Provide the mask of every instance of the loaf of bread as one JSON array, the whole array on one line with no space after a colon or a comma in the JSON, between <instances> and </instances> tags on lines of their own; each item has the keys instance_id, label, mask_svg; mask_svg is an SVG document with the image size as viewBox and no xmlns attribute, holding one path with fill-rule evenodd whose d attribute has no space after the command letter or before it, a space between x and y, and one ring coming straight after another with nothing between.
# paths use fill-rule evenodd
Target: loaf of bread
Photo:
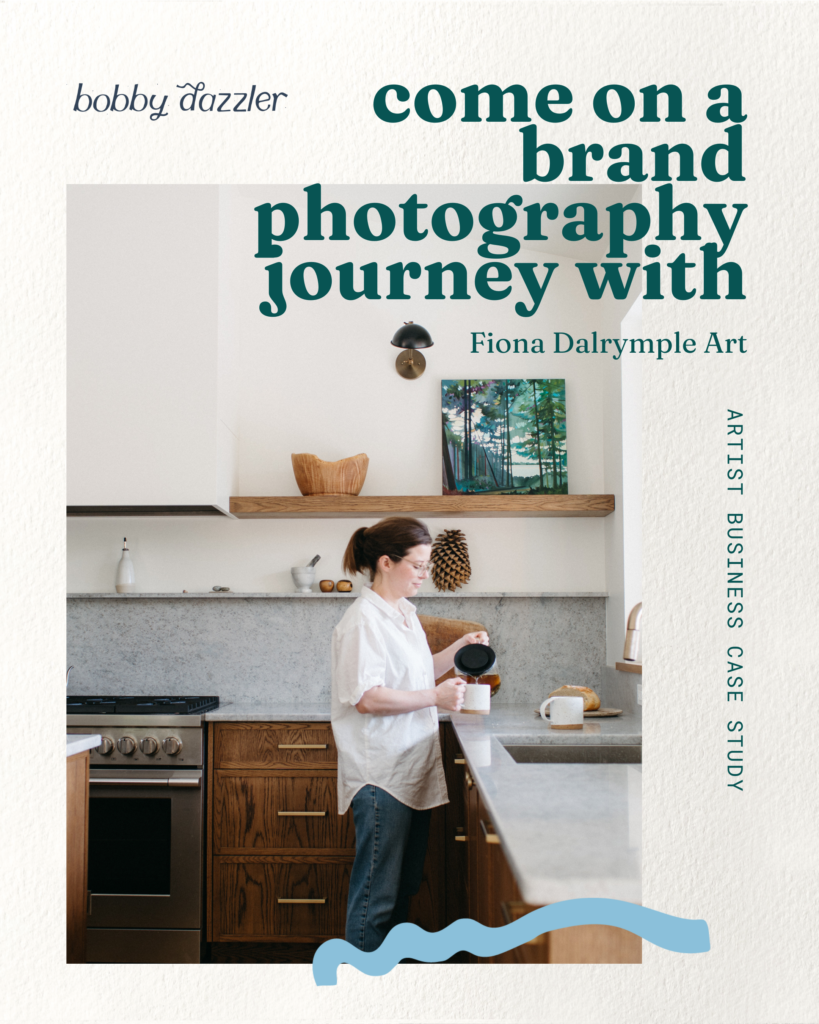
<instances>
[{"instance_id":1,"label":"loaf of bread","mask_svg":"<svg viewBox=\"0 0 819 1024\"><path fill-rule=\"evenodd\" d=\"M596 692L588 687L565 685L549 694L548 697L561 696L576 696L584 698L584 711L597 711L600 707L600 699Z\"/></svg>"}]
</instances>

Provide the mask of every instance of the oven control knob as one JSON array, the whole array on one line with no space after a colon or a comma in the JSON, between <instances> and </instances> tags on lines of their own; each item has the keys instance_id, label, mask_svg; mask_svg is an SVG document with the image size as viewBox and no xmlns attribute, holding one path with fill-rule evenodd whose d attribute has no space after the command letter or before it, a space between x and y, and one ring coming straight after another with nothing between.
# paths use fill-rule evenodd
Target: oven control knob
<instances>
[{"instance_id":1,"label":"oven control knob","mask_svg":"<svg viewBox=\"0 0 819 1024\"><path fill-rule=\"evenodd\" d=\"M169 755L177 755L182 748L182 742L176 737L170 736L163 740L162 746L165 753Z\"/></svg>"},{"instance_id":2,"label":"oven control knob","mask_svg":"<svg viewBox=\"0 0 819 1024\"><path fill-rule=\"evenodd\" d=\"M122 736L117 742L117 747L121 754L130 755L134 753L137 747L137 743L133 736Z\"/></svg>"},{"instance_id":3,"label":"oven control knob","mask_svg":"<svg viewBox=\"0 0 819 1024\"><path fill-rule=\"evenodd\" d=\"M113 740L107 736L103 736L100 743L96 749L96 752L104 756L110 755L114 748Z\"/></svg>"},{"instance_id":4,"label":"oven control knob","mask_svg":"<svg viewBox=\"0 0 819 1024\"><path fill-rule=\"evenodd\" d=\"M140 747L143 753L147 755L152 755L156 753L159 747L157 739L151 736L147 736L141 740Z\"/></svg>"}]
</instances>

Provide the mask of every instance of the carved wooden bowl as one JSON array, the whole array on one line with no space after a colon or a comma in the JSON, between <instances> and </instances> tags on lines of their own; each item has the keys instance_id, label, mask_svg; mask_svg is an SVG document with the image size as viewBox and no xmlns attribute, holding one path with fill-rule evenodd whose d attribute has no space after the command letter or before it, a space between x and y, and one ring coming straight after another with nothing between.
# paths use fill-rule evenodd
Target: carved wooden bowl
<instances>
[{"instance_id":1,"label":"carved wooden bowl","mask_svg":"<svg viewBox=\"0 0 819 1024\"><path fill-rule=\"evenodd\" d=\"M302 495L358 495L365 481L369 460L367 455L363 453L334 462L327 462L311 454L304 453L290 455L297 484Z\"/></svg>"}]
</instances>

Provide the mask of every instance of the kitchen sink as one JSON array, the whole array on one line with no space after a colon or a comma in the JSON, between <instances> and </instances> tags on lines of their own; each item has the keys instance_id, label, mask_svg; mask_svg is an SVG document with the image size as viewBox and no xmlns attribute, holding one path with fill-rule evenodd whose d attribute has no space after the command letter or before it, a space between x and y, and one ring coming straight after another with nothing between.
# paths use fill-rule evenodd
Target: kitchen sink
<instances>
[{"instance_id":1,"label":"kitchen sink","mask_svg":"<svg viewBox=\"0 0 819 1024\"><path fill-rule=\"evenodd\" d=\"M516 763L594 763L617 764L642 764L642 747L638 744L629 745L569 744L503 744Z\"/></svg>"}]
</instances>

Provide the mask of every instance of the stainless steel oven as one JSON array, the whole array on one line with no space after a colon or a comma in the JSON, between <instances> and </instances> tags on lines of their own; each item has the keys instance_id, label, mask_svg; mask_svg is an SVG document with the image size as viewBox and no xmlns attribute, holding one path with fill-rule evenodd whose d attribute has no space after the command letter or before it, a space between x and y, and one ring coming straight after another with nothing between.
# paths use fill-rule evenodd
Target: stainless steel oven
<instances>
[{"instance_id":1,"label":"stainless steel oven","mask_svg":"<svg viewBox=\"0 0 819 1024\"><path fill-rule=\"evenodd\" d=\"M88 854L88 881L87 962L130 963L198 963L203 939L204 765L204 733L201 716L71 715L68 733L99 731L103 742L91 752Z\"/></svg>"},{"instance_id":2,"label":"stainless steel oven","mask_svg":"<svg viewBox=\"0 0 819 1024\"><path fill-rule=\"evenodd\" d=\"M202 915L202 850L203 798L202 771L143 770L139 771L90 770L88 870L89 905L87 943L88 962L199 962Z\"/></svg>"}]
</instances>

